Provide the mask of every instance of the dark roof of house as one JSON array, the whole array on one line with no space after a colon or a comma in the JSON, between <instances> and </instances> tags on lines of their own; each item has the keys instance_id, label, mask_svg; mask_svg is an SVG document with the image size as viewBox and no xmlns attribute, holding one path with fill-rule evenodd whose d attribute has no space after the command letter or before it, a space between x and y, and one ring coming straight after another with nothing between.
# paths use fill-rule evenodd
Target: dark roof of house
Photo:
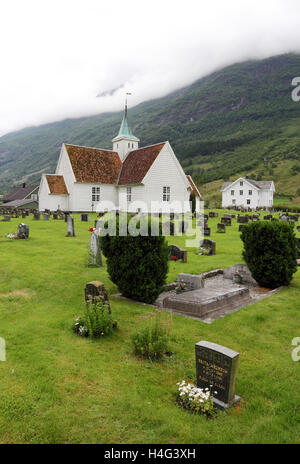
<instances>
[{"instance_id":1,"label":"dark roof of house","mask_svg":"<svg viewBox=\"0 0 300 464\"><path fill-rule=\"evenodd\" d=\"M65 144L66 149L70 160L75 177L76 182L91 183L116 184L122 163L117 152L106 150Z\"/></svg>"},{"instance_id":2,"label":"dark roof of house","mask_svg":"<svg viewBox=\"0 0 300 464\"><path fill-rule=\"evenodd\" d=\"M137 184L141 183L147 173L155 160L164 146L166 142L154 145L141 148L130 152L125 159L122 166L118 182L118 185L128 185Z\"/></svg>"},{"instance_id":3,"label":"dark roof of house","mask_svg":"<svg viewBox=\"0 0 300 464\"><path fill-rule=\"evenodd\" d=\"M25 206L31 203L36 203L38 206L38 200L28 199L16 199L18 200L11 201L2 205L4 207L20 208Z\"/></svg>"},{"instance_id":4,"label":"dark roof of house","mask_svg":"<svg viewBox=\"0 0 300 464\"><path fill-rule=\"evenodd\" d=\"M193 180L191 176L189 175L186 176L190 185L192 193L194 193L197 197L201 198L201 197L200 193Z\"/></svg>"},{"instance_id":5,"label":"dark roof of house","mask_svg":"<svg viewBox=\"0 0 300 464\"><path fill-rule=\"evenodd\" d=\"M26 186L25 184L25 187L17 187L9 192L8 194L4 196L3 201L5 202L9 202L14 200L23 199L39 187L38 185L30 185Z\"/></svg>"},{"instance_id":6,"label":"dark roof of house","mask_svg":"<svg viewBox=\"0 0 300 464\"><path fill-rule=\"evenodd\" d=\"M64 194L68 194L68 192L67 188L65 184L64 177L61 175L46 175L46 179L50 190L50 194L56 194L54 195Z\"/></svg>"},{"instance_id":7,"label":"dark roof of house","mask_svg":"<svg viewBox=\"0 0 300 464\"><path fill-rule=\"evenodd\" d=\"M245 181L246 181L255 187L261 190L265 190L270 189L273 181L258 181L246 178L245 177ZM224 182L221 188L221 191L224 191L228 186L233 184L235 181L231 182Z\"/></svg>"}]
</instances>

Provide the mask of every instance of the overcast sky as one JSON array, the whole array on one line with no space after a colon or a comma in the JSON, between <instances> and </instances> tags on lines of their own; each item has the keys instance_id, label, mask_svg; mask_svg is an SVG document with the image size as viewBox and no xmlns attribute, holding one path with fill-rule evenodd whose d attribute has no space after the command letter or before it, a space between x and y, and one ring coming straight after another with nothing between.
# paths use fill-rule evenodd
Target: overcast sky
<instances>
[{"instance_id":1,"label":"overcast sky","mask_svg":"<svg viewBox=\"0 0 300 464\"><path fill-rule=\"evenodd\" d=\"M0 0L0 42L1 46L0 63L0 134L31 125L37 125L70 117L76 117L123 109L125 91L132 91L128 106L132 106L149 99L162 96L195 80L225 65L251 58L262 58L291 51L300 52L300 1L296 0L153 0L149 1L141 0ZM125 86L111 96L96 98L98 94L123 85Z\"/></svg>"}]
</instances>

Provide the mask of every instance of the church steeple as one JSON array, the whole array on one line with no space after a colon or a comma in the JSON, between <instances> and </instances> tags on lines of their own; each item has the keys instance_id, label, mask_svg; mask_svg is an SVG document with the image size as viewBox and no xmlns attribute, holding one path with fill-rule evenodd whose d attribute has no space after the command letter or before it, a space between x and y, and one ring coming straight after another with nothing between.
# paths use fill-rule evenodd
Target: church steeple
<instances>
[{"instance_id":1,"label":"church steeple","mask_svg":"<svg viewBox=\"0 0 300 464\"><path fill-rule=\"evenodd\" d=\"M127 94L126 94L124 114L119 131L118 135L112 140L113 144L113 151L119 152L118 153L122 162L125 158L128 152L138 148L139 139L132 134L130 127L128 123L127 112Z\"/></svg>"}]
</instances>

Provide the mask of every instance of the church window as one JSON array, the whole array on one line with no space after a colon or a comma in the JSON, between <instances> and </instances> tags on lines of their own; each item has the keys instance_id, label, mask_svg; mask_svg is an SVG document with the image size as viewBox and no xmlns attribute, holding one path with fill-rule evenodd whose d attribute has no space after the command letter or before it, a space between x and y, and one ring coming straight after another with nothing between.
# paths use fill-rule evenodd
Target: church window
<instances>
[{"instance_id":1,"label":"church window","mask_svg":"<svg viewBox=\"0 0 300 464\"><path fill-rule=\"evenodd\" d=\"M131 187L127 187L126 191L127 195L127 202L131 202L132 200L132 189Z\"/></svg>"},{"instance_id":2,"label":"church window","mask_svg":"<svg viewBox=\"0 0 300 464\"><path fill-rule=\"evenodd\" d=\"M130 143L128 143L128 148L130 148Z\"/></svg>"},{"instance_id":3,"label":"church window","mask_svg":"<svg viewBox=\"0 0 300 464\"><path fill-rule=\"evenodd\" d=\"M100 200L100 187L92 187L92 201L95 202L99 202Z\"/></svg>"},{"instance_id":4,"label":"church window","mask_svg":"<svg viewBox=\"0 0 300 464\"><path fill-rule=\"evenodd\" d=\"M240 186L243 186L243 181L240 181Z\"/></svg>"},{"instance_id":5,"label":"church window","mask_svg":"<svg viewBox=\"0 0 300 464\"><path fill-rule=\"evenodd\" d=\"M170 201L170 187L168 186L164 186L163 189L163 201Z\"/></svg>"},{"instance_id":6,"label":"church window","mask_svg":"<svg viewBox=\"0 0 300 464\"><path fill-rule=\"evenodd\" d=\"M231 190L231 195L234 196L234 192L235 194L234 190Z\"/></svg>"},{"instance_id":7,"label":"church window","mask_svg":"<svg viewBox=\"0 0 300 464\"><path fill-rule=\"evenodd\" d=\"M243 195L243 190L240 190L240 195Z\"/></svg>"},{"instance_id":8,"label":"church window","mask_svg":"<svg viewBox=\"0 0 300 464\"><path fill-rule=\"evenodd\" d=\"M250 205L251 204L251 200L249 199L247 199L247 205Z\"/></svg>"}]
</instances>

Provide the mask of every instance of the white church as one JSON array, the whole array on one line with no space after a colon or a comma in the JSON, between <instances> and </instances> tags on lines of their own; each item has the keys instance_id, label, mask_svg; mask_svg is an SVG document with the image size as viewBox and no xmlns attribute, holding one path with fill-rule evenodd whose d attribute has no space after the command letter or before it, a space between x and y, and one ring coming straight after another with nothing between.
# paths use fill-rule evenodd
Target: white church
<instances>
[{"instance_id":1,"label":"white church","mask_svg":"<svg viewBox=\"0 0 300 464\"><path fill-rule=\"evenodd\" d=\"M122 211L135 212L139 211L156 213L170 211L170 205L173 212L188 212L191 207L189 202L191 193L195 193L196 201L196 211L200 209L200 194L191 177L186 176L171 146L168 141L144 147L139 148L139 139L133 135L129 126L127 116L127 104L126 102L124 115L118 135L112 141L113 149L109 150L72 145L63 143L61 149L55 174L43 174L39 190L39 211L47 209L54 211L58 209L65 211L78 212L106 211L108 201L114 206L110 208Z\"/></svg>"}]
</instances>

